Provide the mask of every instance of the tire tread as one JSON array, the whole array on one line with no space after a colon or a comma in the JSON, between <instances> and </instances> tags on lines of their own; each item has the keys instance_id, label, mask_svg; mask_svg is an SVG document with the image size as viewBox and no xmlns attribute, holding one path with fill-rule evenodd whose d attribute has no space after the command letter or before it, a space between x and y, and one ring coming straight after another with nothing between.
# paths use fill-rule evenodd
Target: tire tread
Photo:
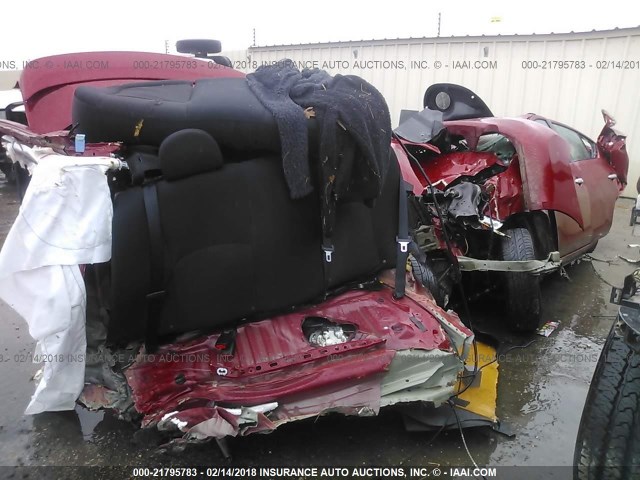
<instances>
[{"instance_id":1,"label":"tire tread","mask_svg":"<svg viewBox=\"0 0 640 480\"><path fill-rule=\"evenodd\" d=\"M539 325L541 313L541 305L539 277L526 273L519 272L515 273L508 272L504 274L506 294L506 311L510 318L510 324L516 331L530 332L535 330ZM501 255L503 260L515 261L536 259L536 252L530 232L525 228L513 228L505 232L506 236L501 243Z\"/></svg>"},{"instance_id":2,"label":"tire tread","mask_svg":"<svg viewBox=\"0 0 640 480\"><path fill-rule=\"evenodd\" d=\"M631 349L614 326L604 346L595 371L583 412L577 439L574 461L576 467L575 478L580 480L640 478L640 355Z\"/></svg>"}]
</instances>

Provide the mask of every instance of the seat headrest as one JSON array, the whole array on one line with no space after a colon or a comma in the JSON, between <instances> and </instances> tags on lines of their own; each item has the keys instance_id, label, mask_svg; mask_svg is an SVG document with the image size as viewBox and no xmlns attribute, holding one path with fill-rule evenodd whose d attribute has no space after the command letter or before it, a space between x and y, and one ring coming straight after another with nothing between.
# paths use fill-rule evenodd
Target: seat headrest
<instances>
[{"instance_id":1,"label":"seat headrest","mask_svg":"<svg viewBox=\"0 0 640 480\"><path fill-rule=\"evenodd\" d=\"M165 179L170 181L221 168L223 164L223 157L217 142L209 133L199 129L183 129L170 135L163 140L159 149L159 155L162 171Z\"/></svg>"}]
</instances>

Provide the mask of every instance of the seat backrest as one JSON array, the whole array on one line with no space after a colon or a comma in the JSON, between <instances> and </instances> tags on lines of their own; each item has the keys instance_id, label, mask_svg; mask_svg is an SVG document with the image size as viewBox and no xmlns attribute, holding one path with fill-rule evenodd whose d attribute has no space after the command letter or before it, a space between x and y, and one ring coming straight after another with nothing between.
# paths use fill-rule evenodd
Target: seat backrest
<instances>
[{"instance_id":1,"label":"seat backrest","mask_svg":"<svg viewBox=\"0 0 640 480\"><path fill-rule=\"evenodd\" d=\"M391 162L383 193L371 208L360 202L339 203L333 239L335 250L326 281L324 275L318 196L314 194L292 201L283 174L281 157L272 154L224 164L218 169L201 169L195 174L174 175L162 158L163 177L155 182L161 222L166 297L157 327L159 336L196 330L209 330L230 326L244 318L274 313L321 298L326 286L333 288L354 280L372 277L381 270L395 267L398 202L399 168L395 160ZM112 269L112 314L109 330L109 341L118 342L141 338L145 335L146 296L150 291L150 240L142 186L137 185L117 194L114 203Z\"/></svg>"}]
</instances>

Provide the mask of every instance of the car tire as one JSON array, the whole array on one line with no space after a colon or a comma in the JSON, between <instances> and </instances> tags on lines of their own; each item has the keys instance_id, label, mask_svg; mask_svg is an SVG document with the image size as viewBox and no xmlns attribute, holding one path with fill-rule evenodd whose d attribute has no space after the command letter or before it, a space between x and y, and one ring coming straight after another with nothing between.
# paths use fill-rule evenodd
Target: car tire
<instances>
[{"instance_id":1,"label":"car tire","mask_svg":"<svg viewBox=\"0 0 640 480\"><path fill-rule=\"evenodd\" d=\"M425 288L429 290L437 304L442 308L446 308L449 301L449 295L446 288L438 282L434 273L430 268L420 262L412 255L409 255L409 260L413 274L416 280L422 284Z\"/></svg>"},{"instance_id":2,"label":"car tire","mask_svg":"<svg viewBox=\"0 0 640 480\"><path fill-rule=\"evenodd\" d=\"M540 280L539 276L521 272L507 272L503 274L506 297L505 309L508 316L510 325L514 330L522 332L532 332L538 328L541 317L541 301ZM536 256L533 240L529 231L525 228L512 228L503 232L508 236L502 238L501 247L501 260L512 261L535 260Z\"/></svg>"},{"instance_id":3,"label":"car tire","mask_svg":"<svg viewBox=\"0 0 640 480\"><path fill-rule=\"evenodd\" d=\"M578 432L574 457L574 476L575 480L627 479L638 473L640 462L640 354L632 350L614 324L602 351L589 389Z\"/></svg>"}]
</instances>

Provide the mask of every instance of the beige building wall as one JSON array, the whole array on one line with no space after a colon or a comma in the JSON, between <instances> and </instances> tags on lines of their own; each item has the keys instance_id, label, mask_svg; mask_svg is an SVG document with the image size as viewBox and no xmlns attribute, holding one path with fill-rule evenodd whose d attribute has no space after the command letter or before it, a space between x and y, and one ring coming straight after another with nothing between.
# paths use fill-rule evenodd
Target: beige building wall
<instances>
[{"instance_id":1,"label":"beige building wall","mask_svg":"<svg viewBox=\"0 0 640 480\"><path fill-rule=\"evenodd\" d=\"M0 70L0 91L14 89L20 77L22 70L8 70L4 71Z\"/></svg>"}]
</instances>

